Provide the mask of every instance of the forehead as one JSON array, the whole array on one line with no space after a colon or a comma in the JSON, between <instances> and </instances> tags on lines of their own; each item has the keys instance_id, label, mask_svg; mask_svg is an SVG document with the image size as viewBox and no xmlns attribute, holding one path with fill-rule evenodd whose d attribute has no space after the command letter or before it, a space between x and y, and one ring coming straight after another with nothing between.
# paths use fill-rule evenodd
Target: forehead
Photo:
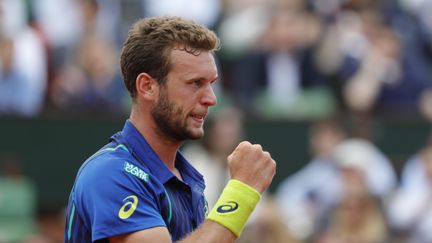
<instances>
[{"instance_id":1,"label":"forehead","mask_svg":"<svg viewBox=\"0 0 432 243\"><path fill-rule=\"evenodd\" d=\"M217 77L217 68L215 62L214 57L212 53L207 51L202 51L197 55L192 54L184 50L178 49L172 50L170 55L171 67L170 73L177 75L179 75L183 78L187 79L198 78L213 79Z\"/></svg>"}]
</instances>

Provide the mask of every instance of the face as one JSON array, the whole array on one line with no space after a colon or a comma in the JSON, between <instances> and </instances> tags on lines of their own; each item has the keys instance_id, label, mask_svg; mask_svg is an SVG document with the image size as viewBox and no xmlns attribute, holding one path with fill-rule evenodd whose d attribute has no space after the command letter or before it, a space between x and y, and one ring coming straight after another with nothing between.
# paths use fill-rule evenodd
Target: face
<instances>
[{"instance_id":1,"label":"face","mask_svg":"<svg viewBox=\"0 0 432 243\"><path fill-rule=\"evenodd\" d=\"M159 95L151 111L153 117L161 135L171 140L178 141L182 141L188 139L197 139L202 137L204 133L203 127L204 121L208 113L209 107L214 106L217 102L212 85L217 79L217 70L214 59L211 53L203 52L196 56L181 50L174 49L171 54L171 60L172 68L169 73L165 84L159 86Z\"/></svg>"}]
</instances>

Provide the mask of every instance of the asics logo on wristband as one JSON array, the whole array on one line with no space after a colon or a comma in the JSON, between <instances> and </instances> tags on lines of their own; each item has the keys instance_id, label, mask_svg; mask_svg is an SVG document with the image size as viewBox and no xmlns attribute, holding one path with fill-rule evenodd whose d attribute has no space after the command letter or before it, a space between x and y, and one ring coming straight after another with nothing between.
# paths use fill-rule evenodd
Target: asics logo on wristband
<instances>
[{"instance_id":1,"label":"asics logo on wristband","mask_svg":"<svg viewBox=\"0 0 432 243\"><path fill-rule=\"evenodd\" d=\"M217 212L220 213L225 213L232 212L238 209L238 203L234 201L229 201L226 203L221 205L217 208Z\"/></svg>"}]
</instances>

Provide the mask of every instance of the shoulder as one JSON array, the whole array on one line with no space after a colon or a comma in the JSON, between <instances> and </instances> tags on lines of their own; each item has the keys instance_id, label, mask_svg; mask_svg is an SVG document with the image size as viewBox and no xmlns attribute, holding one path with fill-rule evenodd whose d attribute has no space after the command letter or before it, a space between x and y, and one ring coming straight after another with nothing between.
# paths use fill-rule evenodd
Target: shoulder
<instances>
[{"instance_id":1,"label":"shoulder","mask_svg":"<svg viewBox=\"0 0 432 243\"><path fill-rule=\"evenodd\" d=\"M84 163L79 172L71 196L76 210L75 211L91 229L93 239L100 239L153 227L166 226L161 210L161 198L164 198L165 192L161 183L155 176L150 175L149 171L143 164L138 162L134 157L126 148L106 146L92 156Z\"/></svg>"},{"instance_id":2,"label":"shoulder","mask_svg":"<svg viewBox=\"0 0 432 243\"><path fill-rule=\"evenodd\" d=\"M122 147L120 145L113 147L106 147L100 150L90 157L81 167L78 173L74 187L75 195L79 197L85 194L93 197L97 195L104 196L121 193L122 190L133 191L140 193L147 193L151 191L157 190L160 186L158 182L155 178L150 176L150 172L143 164L138 162L129 152L126 147Z\"/></svg>"},{"instance_id":3,"label":"shoulder","mask_svg":"<svg viewBox=\"0 0 432 243\"><path fill-rule=\"evenodd\" d=\"M96 178L102 179L105 178L110 177L109 175L120 173L123 171L124 166L125 162L134 160L127 148L120 144L116 146L106 146L98 151L86 160L80 169L77 176L77 180L96 180Z\"/></svg>"}]
</instances>

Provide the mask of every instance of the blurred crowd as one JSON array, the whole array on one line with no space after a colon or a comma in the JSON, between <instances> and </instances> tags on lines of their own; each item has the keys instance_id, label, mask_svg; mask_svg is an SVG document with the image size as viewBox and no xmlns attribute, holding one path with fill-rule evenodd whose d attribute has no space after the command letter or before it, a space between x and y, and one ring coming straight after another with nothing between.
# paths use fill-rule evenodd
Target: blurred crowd
<instances>
[{"instance_id":1,"label":"blurred crowd","mask_svg":"<svg viewBox=\"0 0 432 243\"><path fill-rule=\"evenodd\" d=\"M309 144L309 162L305 161L300 169L282 179L273 193L265 194L238 241L242 243L420 243L432 243L432 132L420 148L397 168L388 156L367 137L359 136L352 127L339 118L328 118L310 123L307 136ZM241 140L248 136L243 128L244 118L241 111L230 108L222 108L207 126L206 140L191 143L184 147L183 152L204 176L205 180L210 183L205 192L210 207L213 206L228 179L228 172L226 158ZM278 161L280 167L293 161Z\"/></svg>"},{"instance_id":2,"label":"blurred crowd","mask_svg":"<svg viewBox=\"0 0 432 243\"><path fill-rule=\"evenodd\" d=\"M336 113L347 113L361 116L382 115L393 117L419 117L432 120L432 21L428 13L432 8L432 2L428 0L250 0L194 0L193 4L185 0L103 0L0 0L0 115L34 117L46 112L82 114L98 112L116 115L127 114L130 104L119 69L118 56L130 25L140 17L159 15L179 15L204 24L217 32L222 41L222 48L217 54L221 75L217 89L220 107L230 105L240 108L248 116L264 118L317 119Z\"/></svg>"},{"instance_id":3,"label":"blurred crowd","mask_svg":"<svg viewBox=\"0 0 432 243\"><path fill-rule=\"evenodd\" d=\"M131 101L121 78L118 56L130 25L140 17L160 15L179 15L204 24L219 34L223 46L216 55L221 77L216 87L218 102L207 128L206 138L202 141L191 143L183 149L186 155L204 175L208 185L206 192L209 204L213 204L229 177L226 167L226 157L241 140L248 137L243 129L246 118L301 120L312 121L309 136L311 161L280 184L274 194L265 196L239 241L246 243L310 242L327 243L432 242L432 138L409 159L398 174L389 158L367 136L367 127L358 134L349 133L339 122L327 118L342 114L359 118L362 124L376 116L395 118L418 118L432 120L432 0L107 0L0 0L0 116L35 117L52 114L127 116ZM13 188L16 197L5 203L0 193L0 242L7 242L11 218L20 215L28 233L17 233L9 242L24 242L23 236L29 236L25 242L62 242L63 211L43 212L38 216L32 202L36 200L33 185L12 166L1 170L0 188ZM28 202L19 213L12 210L14 201ZM15 160L8 157L1 161Z\"/></svg>"}]
</instances>

